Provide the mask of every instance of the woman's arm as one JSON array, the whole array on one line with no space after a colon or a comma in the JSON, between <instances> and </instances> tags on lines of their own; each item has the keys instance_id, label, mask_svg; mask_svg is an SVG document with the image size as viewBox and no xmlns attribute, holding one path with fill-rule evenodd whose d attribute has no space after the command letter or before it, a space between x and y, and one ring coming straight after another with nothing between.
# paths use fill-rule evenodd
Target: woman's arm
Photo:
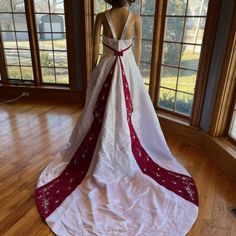
<instances>
[{"instance_id":1,"label":"woman's arm","mask_svg":"<svg viewBox=\"0 0 236 236\"><path fill-rule=\"evenodd\" d=\"M101 13L96 16L94 31L93 34L93 47L92 64L92 69L94 69L96 67L99 55L100 38L101 29L102 21L102 13Z\"/></svg>"},{"instance_id":2,"label":"woman's arm","mask_svg":"<svg viewBox=\"0 0 236 236\"><path fill-rule=\"evenodd\" d=\"M134 54L136 62L139 67L140 64L141 54L141 50L142 34L142 21L141 16L137 15L136 15L135 24L135 30L134 47Z\"/></svg>"}]
</instances>

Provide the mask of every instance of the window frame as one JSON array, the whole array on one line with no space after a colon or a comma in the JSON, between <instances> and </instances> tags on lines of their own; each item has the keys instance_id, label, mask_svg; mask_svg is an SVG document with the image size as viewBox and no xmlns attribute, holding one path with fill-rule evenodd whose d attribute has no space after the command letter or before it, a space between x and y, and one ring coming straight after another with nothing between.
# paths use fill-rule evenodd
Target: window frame
<instances>
[{"instance_id":1,"label":"window frame","mask_svg":"<svg viewBox=\"0 0 236 236\"><path fill-rule=\"evenodd\" d=\"M56 87L60 88L66 87L64 88L76 89L76 85L75 66L73 58L73 32L72 33L73 28L72 10L73 9L72 2L63 0L64 1L65 21L67 48L68 74L69 80L69 84L49 83L44 83L42 80L41 65L39 51L39 44L37 34L35 15L34 2L33 0L24 0L26 19L28 30L29 42L32 61L33 79L30 83L25 83L20 80L10 80L8 77L3 46L2 38L0 38L0 66L2 73L2 80L0 83L2 86L7 85L19 85L29 87L27 86L34 87Z\"/></svg>"},{"instance_id":2,"label":"window frame","mask_svg":"<svg viewBox=\"0 0 236 236\"><path fill-rule=\"evenodd\" d=\"M234 94L234 95L232 103L230 108L230 112L229 117L226 128L227 133L226 138L227 139L232 143L235 145L236 145L236 139L235 139L232 137L231 137L229 132L231 124L233 120L233 116L236 111L235 107L236 105L236 87L235 85Z\"/></svg>"},{"instance_id":3,"label":"window frame","mask_svg":"<svg viewBox=\"0 0 236 236\"><path fill-rule=\"evenodd\" d=\"M202 48L199 60L199 64L196 82L192 108L192 116L186 116L182 114L170 111L167 110L158 106L158 102L161 70L162 50L164 41L165 25L167 5L167 0L159 0L156 5L156 14L154 26L154 32L153 47L152 60L151 71L150 86L149 91L152 101L157 112L163 113L169 116L169 115L179 119L187 121L191 126L195 127L199 127L200 120L204 94L205 91L207 78L210 65L212 50L213 52L214 39L216 32L217 21L220 7L220 0L209 0L208 6L208 10L206 18L205 28L204 35L202 41Z\"/></svg>"}]
</instances>

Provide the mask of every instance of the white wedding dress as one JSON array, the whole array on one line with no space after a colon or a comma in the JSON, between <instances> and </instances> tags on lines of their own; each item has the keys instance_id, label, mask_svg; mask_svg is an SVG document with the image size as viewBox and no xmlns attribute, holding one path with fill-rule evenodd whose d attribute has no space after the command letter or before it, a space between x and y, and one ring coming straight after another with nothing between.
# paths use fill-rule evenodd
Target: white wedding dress
<instances>
[{"instance_id":1,"label":"white wedding dress","mask_svg":"<svg viewBox=\"0 0 236 236\"><path fill-rule=\"evenodd\" d=\"M103 37L104 49L99 63L93 72L87 90L85 107L76 124L65 148L59 152L55 159L44 169L39 178L35 196L38 209L41 216L56 235L65 236L108 236L112 235L123 236L184 236L190 229L198 216L198 196L195 184L188 172L183 168L173 156L168 147L164 137L154 108L134 58L132 47L133 39L125 39L126 30L132 13L130 11L125 25L121 39L117 39L108 10L105 13L114 38Z\"/></svg>"}]
</instances>

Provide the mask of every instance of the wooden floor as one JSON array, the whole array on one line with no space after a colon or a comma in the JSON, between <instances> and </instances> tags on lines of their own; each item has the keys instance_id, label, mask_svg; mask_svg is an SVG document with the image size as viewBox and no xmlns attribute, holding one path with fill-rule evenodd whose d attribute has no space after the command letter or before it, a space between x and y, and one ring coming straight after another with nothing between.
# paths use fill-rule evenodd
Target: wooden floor
<instances>
[{"instance_id":1,"label":"wooden floor","mask_svg":"<svg viewBox=\"0 0 236 236\"><path fill-rule=\"evenodd\" d=\"M4 105L0 105L0 235L9 236L46 236L53 235L50 231L49 227L43 223L36 209L34 198L34 191L38 176L42 170L50 160L51 156L58 152L68 139L79 114L81 109L78 105L40 102L36 101L32 102L26 100L22 100L12 104ZM227 209L229 206L236 206L236 183L232 182L202 151L195 147L178 141L171 138L167 138L168 143L172 152L181 163L187 168L194 178L198 187L200 198L200 213L198 219L190 232L187 236L236 236L236 218L231 215Z\"/></svg>"}]
</instances>

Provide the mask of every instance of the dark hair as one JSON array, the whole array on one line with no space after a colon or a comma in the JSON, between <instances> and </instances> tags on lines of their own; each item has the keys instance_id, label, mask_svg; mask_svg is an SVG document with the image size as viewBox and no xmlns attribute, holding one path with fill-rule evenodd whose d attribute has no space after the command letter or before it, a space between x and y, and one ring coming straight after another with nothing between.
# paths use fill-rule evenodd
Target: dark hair
<instances>
[{"instance_id":1,"label":"dark hair","mask_svg":"<svg viewBox=\"0 0 236 236\"><path fill-rule=\"evenodd\" d=\"M136 1L134 0L105 0L105 2L106 2L111 5L113 6L111 7L123 7L127 4L130 5Z\"/></svg>"}]
</instances>

